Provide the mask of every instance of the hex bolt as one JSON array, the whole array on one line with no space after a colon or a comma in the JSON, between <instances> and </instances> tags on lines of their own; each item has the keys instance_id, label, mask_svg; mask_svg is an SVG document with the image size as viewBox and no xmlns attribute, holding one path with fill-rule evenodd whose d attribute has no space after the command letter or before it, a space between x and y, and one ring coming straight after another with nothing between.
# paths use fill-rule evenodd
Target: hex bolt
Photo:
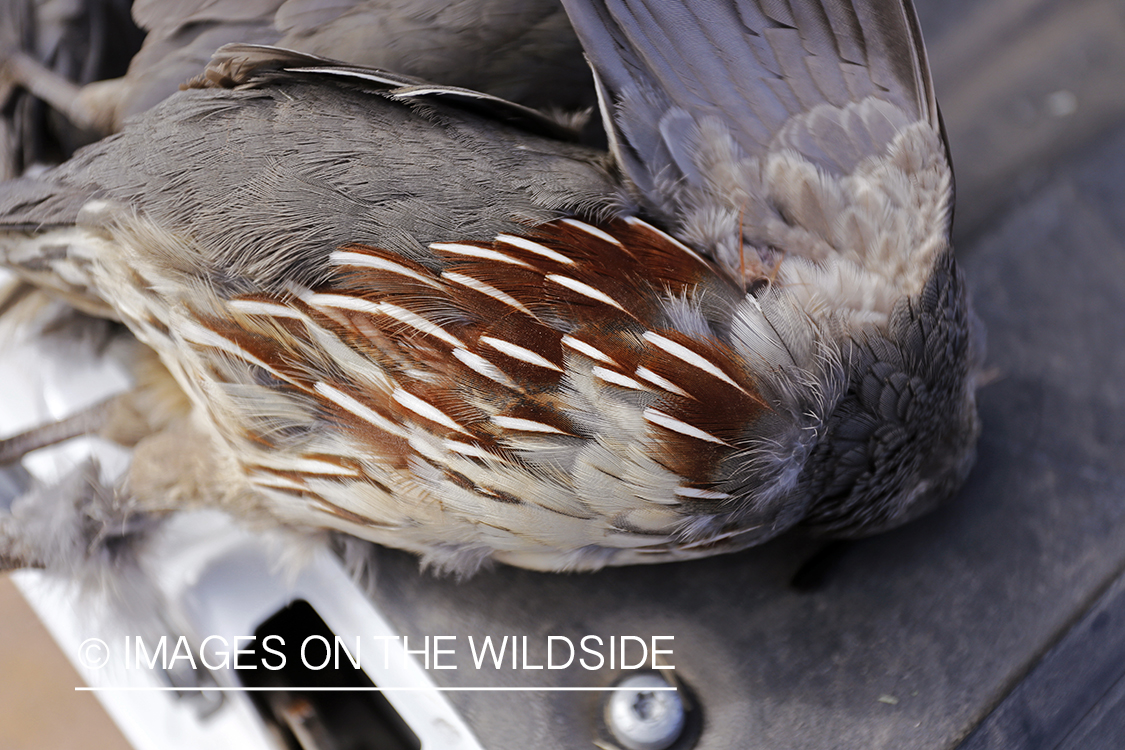
<instances>
[{"instance_id":1,"label":"hex bolt","mask_svg":"<svg viewBox=\"0 0 1125 750\"><path fill-rule=\"evenodd\" d=\"M618 687L630 689L613 692L605 706L605 720L615 739L627 750L665 750L673 745L680 736L685 726L685 708L678 691L666 689L672 686L658 673L645 673L631 676L619 683Z\"/></svg>"}]
</instances>

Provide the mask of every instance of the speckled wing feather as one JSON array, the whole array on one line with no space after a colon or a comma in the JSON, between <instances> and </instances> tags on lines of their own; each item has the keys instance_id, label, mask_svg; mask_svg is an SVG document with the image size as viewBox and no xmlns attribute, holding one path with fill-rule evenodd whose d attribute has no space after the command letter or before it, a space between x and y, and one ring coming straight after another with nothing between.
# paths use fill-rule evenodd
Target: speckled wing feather
<instances>
[{"instance_id":1,"label":"speckled wing feather","mask_svg":"<svg viewBox=\"0 0 1125 750\"><path fill-rule=\"evenodd\" d=\"M773 213L761 194L770 192L769 176L737 174L739 163L762 164L771 156L789 149L831 176L847 175L864 159L881 155L899 132L916 121L925 123L937 134L941 129L925 53L912 4L898 0L813 0L809 2L743 0L733 3L698 0L674 3L566 0L567 7L601 83L604 112L610 115L615 154L634 187L633 197L645 209L692 239L710 241L719 256L730 254L729 240L718 237L714 217L699 217L700 206L726 195L744 226L761 226Z\"/></svg>"}]
</instances>

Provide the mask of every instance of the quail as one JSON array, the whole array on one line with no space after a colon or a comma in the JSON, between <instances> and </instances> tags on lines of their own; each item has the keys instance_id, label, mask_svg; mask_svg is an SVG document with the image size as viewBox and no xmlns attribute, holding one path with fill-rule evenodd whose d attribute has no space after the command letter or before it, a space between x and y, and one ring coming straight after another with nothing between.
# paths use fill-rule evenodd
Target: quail
<instances>
[{"instance_id":1,"label":"quail","mask_svg":"<svg viewBox=\"0 0 1125 750\"><path fill-rule=\"evenodd\" d=\"M683 559L743 549L796 527L839 538L888 530L933 508L961 485L972 463L979 424L974 401L982 340L949 242L953 180L921 37L910 0L824 0L820 2L565 0L566 9L594 71L609 152L575 144L552 120L492 96L272 47L225 46L191 87L49 173L0 187L0 261L84 311L121 321L155 354L186 396L186 413L137 448L128 489L145 507L212 505L257 523L332 530L418 553L427 563L465 573L490 560L537 569L570 570Z\"/></svg>"}]
</instances>

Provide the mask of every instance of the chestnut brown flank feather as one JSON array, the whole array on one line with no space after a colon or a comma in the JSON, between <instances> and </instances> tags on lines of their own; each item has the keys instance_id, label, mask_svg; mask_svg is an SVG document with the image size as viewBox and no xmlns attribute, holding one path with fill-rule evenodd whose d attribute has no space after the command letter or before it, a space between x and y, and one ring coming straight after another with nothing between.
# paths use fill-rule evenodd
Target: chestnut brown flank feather
<instances>
[{"instance_id":1,"label":"chestnut brown flank feather","mask_svg":"<svg viewBox=\"0 0 1125 750\"><path fill-rule=\"evenodd\" d=\"M707 263L659 231L640 222L615 221L597 226L569 219L539 226L520 237L502 237L490 243L434 243L444 266L435 270L382 249L358 244L343 245L333 256L338 270L330 281L298 295L251 295L234 301L263 303L246 311L251 322L271 311L270 323L284 328L285 341L267 336L264 324L252 329L212 320L210 328L269 369L266 374L315 403L320 412L348 428L388 465L406 467L411 451L407 440L376 425L368 410L400 429L414 423L443 438L459 440L499 456L507 435L516 432L588 438L560 408L567 357L587 358L562 342L564 335L604 354L609 361L594 361L601 386L641 392L659 416L649 422L651 457L692 486L706 486L715 478L715 468L766 404L729 349L717 339L698 340L655 324L661 297L692 294L700 283L731 285ZM391 393L346 380L314 383L315 363L300 362L301 351L317 351L316 328L330 333L394 382ZM302 472L255 468L298 480Z\"/></svg>"}]
</instances>

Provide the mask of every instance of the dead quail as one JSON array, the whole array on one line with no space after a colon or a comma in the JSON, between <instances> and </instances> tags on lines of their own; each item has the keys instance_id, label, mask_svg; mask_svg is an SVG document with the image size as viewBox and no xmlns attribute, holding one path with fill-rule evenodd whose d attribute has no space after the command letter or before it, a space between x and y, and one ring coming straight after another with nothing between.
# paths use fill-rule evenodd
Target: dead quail
<instances>
[{"instance_id":1,"label":"dead quail","mask_svg":"<svg viewBox=\"0 0 1125 750\"><path fill-rule=\"evenodd\" d=\"M0 260L84 309L119 319L156 352L191 401L192 418L176 423L164 463L134 462L131 491L155 507L171 492L254 519L339 531L422 554L426 560L463 572L489 559L552 571L680 559L742 549L799 524L833 536L856 536L889 529L932 508L959 487L972 462L978 427L974 394L979 340L949 241L953 177L913 8L901 0L802 3L689 1L683 4L566 0L567 9L596 73L612 154L573 145L531 111L467 92L270 48L226 47L193 87L47 175L6 184L0 193Z\"/></svg>"}]
</instances>

